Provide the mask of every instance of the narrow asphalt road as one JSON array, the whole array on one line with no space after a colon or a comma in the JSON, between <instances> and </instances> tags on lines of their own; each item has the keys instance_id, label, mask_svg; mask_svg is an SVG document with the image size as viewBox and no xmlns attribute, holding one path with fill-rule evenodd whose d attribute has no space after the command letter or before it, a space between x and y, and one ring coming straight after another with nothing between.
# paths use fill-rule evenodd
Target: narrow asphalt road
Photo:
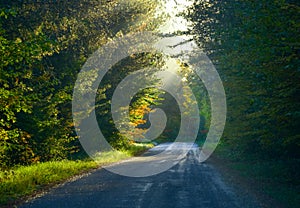
<instances>
[{"instance_id":1,"label":"narrow asphalt road","mask_svg":"<svg viewBox=\"0 0 300 208\"><path fill-rule=\"evenodd\" d=\"M95 207L100 208L195 208L213 208L260 207L251 198L244 195L241 190L237 191L225 183L220 173L209 163L199 163L198 159L199 151L197 146L193 146L190 152L185 157L181 158L178 164L164 172L159 174L147 177L127 177L112 173L103 168L98 170L75 181L69 182L52 190L48 193L38 198L36 198L22 205L23 208L54 208L91 208ZM146 158L168 148L171 144L162 144L147 152L144 157ZM116 168L130 164L131 160L114 165Z\"/></svg>"}]
</instances>

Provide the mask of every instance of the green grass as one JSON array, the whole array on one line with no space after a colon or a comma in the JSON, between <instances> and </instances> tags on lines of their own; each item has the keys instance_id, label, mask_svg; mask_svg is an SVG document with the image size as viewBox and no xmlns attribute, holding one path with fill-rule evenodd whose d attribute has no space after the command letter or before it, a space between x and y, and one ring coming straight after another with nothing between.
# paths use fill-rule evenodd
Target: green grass
<instances>
[{"instance_id":1,"label":"green grass","mask_svg":"<svg viewBox=\"0 0 300 208\"><path fill-rule=\"evenodd\" d=\"M131 156L135 156L139 155L149 149L155 146L151 143L135 143L131 145L125 152Z\"/></svg>"},{"instance_id":2,"label":"green grass","mask_svg":"<svg viewBox=\"0 0 300 208\"><path fill-rule=\"evenodd\" d=\"M94 160L99 166L104 165L110 164L116 162L129 158L131 155L125 152L117 151L112 151L108 152L102 152L95 155Z\"/></svg>"},{"instance_id":3,"label":"green grass","mask_svg":"<svg viewBox=\"0 0 300 208\"><path fill-rule=\"evenodd\" d=\"M152 147L152 144L133 144L128 150L123 152L117 151L104 152L97 155L96 160L86 159L73 161L69 160L47 162L34 164L29 166L23 166L15 167L9 170L4 171L0 171L0 205L13 204L15 200L17 200L25 196L31 195L37 191L42 190L46 187L62 182L74 176L82 173L89 170L97 168L100 166L110 164L130 157L134 155L137 155Z\"/></svg>"},{"instance_id":4,"label":"green grass","mask_svg":"<svg viewBox=\"0 0 300 208\"><path fill-rule=\"evenodd\" d=\"M228 167L237 171L241 177L246 178L244 179L250 178L255 181L259 186L260 191L284 205L284 207L288 207L292 208L297 207L300 203L300 182L299 180L300 176L299 172L300 166L299 168L300 161L296 159L269 159L263 158L258 155L245 155L241 153L234 152L225 146L218 147L215 155L219 158L225 162Z\"/></svg>"},{"instance_id":5,"label":"green grass","mask_svg":"<svg viewBox=\"0 0 300 208\"><path fill-rule=\"evenodd\" d=\"M0 204L5 204L12 201L24 196L32 194L36 191L41 189L47 185L54 184L65 180L75 175L83 172L97 167L97 163L93 161L71 161L66 160L62 161L55 161L51 162L39 163L33 165L16 167L8 171L0 171L0 197Z\"/></svg>"}]
</instances>

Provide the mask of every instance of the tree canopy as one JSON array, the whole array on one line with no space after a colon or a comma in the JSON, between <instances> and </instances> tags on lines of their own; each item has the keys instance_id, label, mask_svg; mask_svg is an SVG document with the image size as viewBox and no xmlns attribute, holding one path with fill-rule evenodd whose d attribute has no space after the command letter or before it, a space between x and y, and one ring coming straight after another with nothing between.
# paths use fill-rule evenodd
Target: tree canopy
<instances>
[{"instance_id":1,"label":"tree canopy","mask_svg":"<svg viewBox=\"0 0 300 208\"><path fill-rule=\"evenodd\" d=\"M193 29L190 33L194 35L200 45L211 58L222 78L227 95L228 109L227 124L225 129L223 142L229 143L235 152L256 153L275 158L299 157L300 138L299 123L300 74L299 69L300 64L299 59L299 42L300 38L299 33L300 8L298 2L285 0L235 1L230 0L220 1L197 0L191 8L187 16L193 23Z\"/></svg>"},{"instance_id":2,"label":"tree canopy","mask_svg":"<svg viewBox=\"0 0 300 208\"><path fill-rule=\"evenodd\" d=\"M0 55L1 59L0 70L0 167L4 168L18 164L29 164L33 162L65 158L77 151L79 147L72 120L71 103L74 84L81 67L87 59L93 52L112 38L121 36L125 33L154 28L155 23L154 16L155 2L151 0L139 0L127 1L115 0L111 1L99 0L62 1L50 0L45 1L28 0L24 1L0 1ZM103 90L107 92L108 88Z\"/></svg>"}]
</instances>

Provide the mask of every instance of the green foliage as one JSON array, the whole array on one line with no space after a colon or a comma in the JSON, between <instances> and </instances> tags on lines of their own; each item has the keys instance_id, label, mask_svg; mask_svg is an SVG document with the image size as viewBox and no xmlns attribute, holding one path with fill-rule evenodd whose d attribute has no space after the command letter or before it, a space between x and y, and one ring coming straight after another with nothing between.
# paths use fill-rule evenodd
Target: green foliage
<instances>
[{"instance_id":1,"label":"green foliage","mask_svg":"<svg viewBox=\"0 0 300 208\"><path fill-rule=\"evenodd\" d=\"M0 111L1 118L0 123L0 161L2 166L10 166L14 164L33 162L36 158L29 140L30 140L31 136L28 131L20 126L19 119L22 114L31 114L33 111L33 107L38 98L38 95L33 93L34 89L30 82L33 77L33 68L38 66L41 62L41 59L45 56L53 53L54 43L46 38L42 33L36 33L30 34L30 38L26 40L23 40L19 37L13 40L11 40L5 37L6 31L2 30L0 41L1 46L0 49L1 59L0 70L0 96L1 100ZM3 17L7 18L16 13L9 12L7 14L3 11L1 12L7 15L2 15L0 26L3 26Z\"/></svg>"},{"instance_id":2,"label":"green foliage","mask_svg":"<svg viewBox=\"0 0 300 208\"><path fill-rule=\"evenodd\" d=\"M198 136L196 142L201 146L204 142L206 138L206 134L208 129L209 129L211 117L211 109L209 97L206 88L202 82L199 78L187 65L183 64L181 64L181 69L179 72L186 81L188 85L192 90L194 96L195 96L199 110L200 123ZM189 106L192 102L190 97L187 97L186 100L185 105ZM195 115L190 115L193 116Z\"/></svg>"},{"instance_id":3,"label":"green foliage","mask_svg":"<svg viewBox=\"0 0 300 208\"><path fill-rule=\"evenodd\" d=\"M299 32L300 8L297 2L280 0L276 1L267 0L255 1L257 0L235 1L231 0L211 1L198 0L192 7L188 16L194 23L194 28L193 32L199 44L209 56L215 65L223 81L226 93L228 108L227 121L223 137L217 149L216 155L222 158L227 167L239 170L240 174L259 182L262 191L281 202L288 207L296 207L299 203L299 150L300 146L299 117L300 68L299 55L299 43L300 37Z\"/></svg>"},{"instance_id":4,"label":"green foliage","mask_svg":"<svg viewBox=\"0 0 300 208\"><path fill-rule=\"evenodd\" d=\"M112 118L110 101L112 98L114 92L120 82L131 73L135 72L142 69L159 67L162 63L161 54L143 53L141 54L137 54L126 58L113 66L111 70L105 75L100 84L96 101L97 106L96 111L99 126L106 139L107 139L114 148L119 149L130 148L132 142L132 138L128 138L119 131L118 128L124 130L126 134L130 135L136 139L144 130L139 126L146 123L145 115L149 114L152 106L159 104L159 97L162 92L155 88L146 88L138 92L132 99L129 108L131 130L127 128L128 124L126 119L117 129ZM139 85L141 81L139 80L143 80L142 86L146 85L151 86L157 84L158 80L153 77L154 71L148 73L146 77L142 74L131 83L131 85Z\"/></svg>"},{"instance_id":5,"label":"green foliage","mask_svg":"<svg viewBox=\"0 0 300 208\"><path fill-rule=\"evenodd\" d=\"M230 143L234 150L249 153L257 153L269 157L299 157L299 96L300 89L299 76L299 18L299 5L291 1L273 1L269 0L257 1L206 1L198 0L190 11L189 18L195 23L193 33L197 39L200 46L203 47L214 63L223 80L227 96L228 108L228 114L227 123L224 134L224 139Z\"/></svg>"},{"instance_id":6,"label":"green foliage","mask_svg":"<svg viewBox=\"0 0 300 208\"><path fill-rule=\"evenodd\" d=\"M0 169L7 168L19 164L29 164L35 162L62 159L67 157L80 149L73 125L71 107L71 103L73 88L78 72L89 55L112 38L131 32L154 28L155 24L147 24L152 21L152 15L156 4L153 0L115 1L82 0L78 1L58 1L50 0L39 2L30 0L20 1L0 2L0 55L1 59L0 70ZM114 135L118 141L118 135Z\"/></svg>"}]
</instances>

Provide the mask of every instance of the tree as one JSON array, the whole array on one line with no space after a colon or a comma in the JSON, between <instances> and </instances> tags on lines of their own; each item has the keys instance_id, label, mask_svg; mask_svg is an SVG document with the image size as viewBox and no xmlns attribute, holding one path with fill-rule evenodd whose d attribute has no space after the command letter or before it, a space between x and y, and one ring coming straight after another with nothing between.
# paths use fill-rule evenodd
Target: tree
<instances>
[{"instance_id":1,"label":"tree","mask_svg":"<svg viewBox=\"0 0 300 208\"><path fill-rule=\"evenodd\" d=\"M79 146L73 125L71 110L71 100L75 81L82 65L93 52L112 38L134 31L150 28L154 26L146 23L152 20L155 4L152 0L137 0L125 2L116 0L112 1L85 0L75 1L56 1L52 0L42 1L28 0L24 1L0 1L0 36L1 46L0 51L1 55L0 72L0 118L0 166L3 168L17 164L27 164L37 161L44 161L65 158L73 152L78 150ZM139 23L143 20L146 27L142 28Z\"/></svg>"},{"instance_id":2,"label":"tree","mask_svg":"<svg viewBox=\"0 0 300 208\"><path fill-rule=\"evenodd\" d=\"M299 24L299 5L292 1L272 1L268 0L258 1L216 1L212 2L199 0L194 5L189 15L190 19L195 22L193 33L197 39L199 44L203 48L213 61L223 80L227 95L228 107L228 116L224 139L234 147L236 151L258 153L268 157L299 157L299 124L299 77Z\"/></svg>"}]
</instances>

